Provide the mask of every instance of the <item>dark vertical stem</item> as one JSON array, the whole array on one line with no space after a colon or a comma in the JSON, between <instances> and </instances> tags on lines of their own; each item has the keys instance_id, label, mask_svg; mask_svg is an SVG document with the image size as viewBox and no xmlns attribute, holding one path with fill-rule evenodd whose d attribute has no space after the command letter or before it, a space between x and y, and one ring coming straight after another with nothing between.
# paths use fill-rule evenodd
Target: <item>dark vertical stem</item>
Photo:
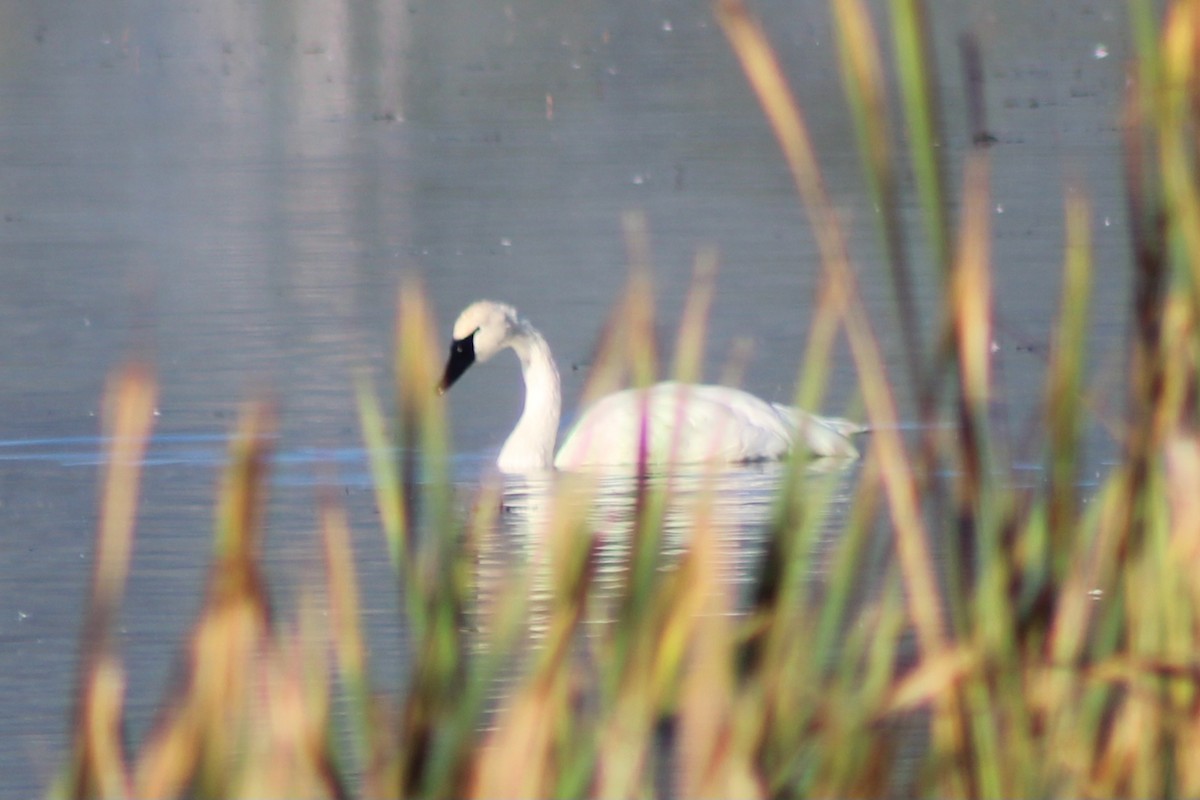
<instances>
[{"instance_id":1,"label":"dark vertical stem","mask_svg":"<svg viewBox=\"0 0 1200 800\"><path fill-rule=\"evenodd\" d=\"M1161 323L1169 276L1165 250L1166 219L1152 172L1145 168L1151 158L1143 109L1137 97L1140 91L1136 77L1131 86L1127 106L1128 119L1125 128L1125 162L1130 234L1133 252L1132 323L1133 350L1130 367L1129 409L1125 448L1129 472L1126 507L1130 516L1119 556L1138 548L1144 525L1141 498L1156 445L1156 409L1163 394L1164 385L1163 360L1161 356Z\"/></svg>"},{"instance_id":2,"label":"dark vertical stem","mask_svg":"<svg viewBox=\"0 0 1200 800\"><path fill-rule=\"evenodd\" d=\"M994 143L996 139L988 130L987 121L984 69L978 37L972 32L964 32L959 39L959 48L963 66L968 120L972 143L977 147L984 147Z\"/></svg>"}]
</instances>

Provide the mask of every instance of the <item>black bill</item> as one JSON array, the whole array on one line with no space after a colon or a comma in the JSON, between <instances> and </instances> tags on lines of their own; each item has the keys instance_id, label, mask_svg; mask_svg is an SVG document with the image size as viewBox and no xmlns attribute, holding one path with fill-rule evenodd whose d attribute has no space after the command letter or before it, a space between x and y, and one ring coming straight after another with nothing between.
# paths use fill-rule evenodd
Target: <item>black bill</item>
<instances>
[{"instance_id":1,"label":"black bill","mask_svg":"<svg viewBox=\"0 0 1200 800\"><path fill-rule=\"evenodd\" d=\"M443 393L451 387L455 382L475 361L475 353L472 334L464 338L453 341L450 348L449 357L442 378L439 383L437 389L439 393Z\"/></svg>"}]
</instances>

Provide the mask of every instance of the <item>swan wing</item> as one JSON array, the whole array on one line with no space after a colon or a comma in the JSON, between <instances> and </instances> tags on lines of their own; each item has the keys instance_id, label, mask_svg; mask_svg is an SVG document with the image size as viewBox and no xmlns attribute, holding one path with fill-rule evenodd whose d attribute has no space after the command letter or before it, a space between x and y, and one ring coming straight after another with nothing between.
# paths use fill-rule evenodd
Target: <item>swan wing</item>
<instances>
[{"instance_id":1,"label":"swan wing","mask_svg":"<svg viewBox=\"0 0 1200 800\"><path fill-rule=\"evenodd\" d=\"M627 390L606 396L587 410L567 435L554 463L564 469L610 465L632 465L638 463L643 419L645 424L648 463L731 463L782 458L789 452L796 424L782 414L774 406L750 394L730 387L689 385L670 382L639 390Z\"/></svg>"},{"instance_id":2,"label":"swan wing","mask_svg":"<svg viewBox=\"0 0 1200 800\"><path fill-rule=\"evenodd\" d=\"M855 434L866 432L868 427L844 418L820 416L795 407L773 404L775 411L792 426L795 440L801 441L814 456L853 458L859 455L858 451L850 437Z\"/></svg>"}]
</instances>

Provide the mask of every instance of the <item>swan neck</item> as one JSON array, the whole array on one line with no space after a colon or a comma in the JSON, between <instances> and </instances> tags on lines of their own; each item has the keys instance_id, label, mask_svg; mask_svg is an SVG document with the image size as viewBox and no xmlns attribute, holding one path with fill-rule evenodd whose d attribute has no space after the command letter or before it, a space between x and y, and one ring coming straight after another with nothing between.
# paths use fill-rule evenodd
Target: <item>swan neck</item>
<instances>
[{"instance_id":1,"label":"swan neck","mask_svg":"<svg viewBox=\"0 0 1200 800\"><path fill-rule=\"evenodd\" d=\"M523 323L511 346L520 360L525 387L525 401L521 416L501 451L498 464L502 471L516 472L547 469L552 468L561 408L561 386L559 373L548 344L542 335L527 323Z\"/></svg>"}]
</instances>

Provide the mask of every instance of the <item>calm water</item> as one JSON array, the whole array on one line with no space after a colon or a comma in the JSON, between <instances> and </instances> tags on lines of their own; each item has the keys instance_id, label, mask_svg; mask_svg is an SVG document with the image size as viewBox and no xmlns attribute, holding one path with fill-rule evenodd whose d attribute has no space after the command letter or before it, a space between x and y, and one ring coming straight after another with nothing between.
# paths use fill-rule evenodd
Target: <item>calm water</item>
<instances>
[{"instance_id":1,"label":"calm water","mask_svg":"<svg viewBox=\"0 0 1200 800\"><path fill-rule=\"evenodd\" d=\"M715 244L723 255L707 367L714 377L739 336L754 344L744 384L772 400L790 396L817 284L815 248L772 138L706 5L670 1L482 4L462 0L338 3L9 0L0 5L0 346L4 383L0 424L0 764L0 796L31 797L62 762L80 611L87 585L96 507L97 406L107 372L132 352L153 356L163 388L120 642L130 667L129 712L134 740L143 732L196 603L208 555L211 496L237 402L267 387L282 401L282 434L269 534L269 570L283 599L315 575L313 489L323 464L335 463L354 520L376 668L384 682L397 678L405 637L390 615L393 593L358 449L349 378L359 368L386 382L396 285L404 272L422 276L445 329L464 304L484 295L513 302L544 330L563 368L568 406L577 397L594 339L626 272L621 213L642 211L650 229L664 331L673 329L697 247ZM1121 3L934 3L953 166L961 162L967 137L956 38L966 28L979 34L985 56L994 175L994 257L999 301L997 418L1009 430L1017 455L1037 453L1030 429L1061 265L1061 184L1066 175L1081 179L1093 196L1097 258L1095 375L1111 374L1124 323L1126 243L1116 127L1127 52ZM829 185L847 222L867 301L897 375L903 363L840 87L824 3L756 3L807 112ZM510 362L471 371L450 396L459 478L467 487L498 446L521 405L519 375ZM743 580L757 552L752 491L729 527L730 580ZM831 410L852 397L856 376L845 358L832 366Z\"/></svg>"}]
</instances>

